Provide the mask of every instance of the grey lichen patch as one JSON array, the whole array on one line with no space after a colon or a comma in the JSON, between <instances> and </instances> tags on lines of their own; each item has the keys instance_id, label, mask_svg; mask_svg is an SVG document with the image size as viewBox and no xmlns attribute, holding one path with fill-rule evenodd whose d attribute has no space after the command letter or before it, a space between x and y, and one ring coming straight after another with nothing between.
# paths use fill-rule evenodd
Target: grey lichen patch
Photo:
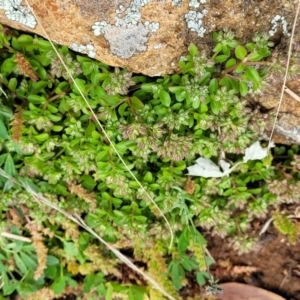
<instances>
[{"instance_id":1,"label":"grey lichen patch","mask_svg":"<svg viewBox=\"0 0 300 300\"><path fill-rule=\"evenodd\" d=\"M288 139L290 139L299 144L300 144L300 131L297 127L293 126L288 128L283 126L279 124L276 124L275 128L278 133L279 133Z\"/></svg>"},{"instance_id":2,"label":"grey lichen patch","mask_svg":"<svg viewBox=\"0 0 300 300\"><path fill-rule=\"evenodd\" d=\"M197 8L201 5L199 4L205 4L206 2L206 0L190 0L189 5L191 7Z\"/></svg>"},{"instance_id":3,"label":"grey lichen patch","mask_svg":"<svg viewBox=\"0 0 300 300\"><path fill-rule=\"evenodd\" d=\"M165 47L166 45L167 44L158 43L160 44L156 44L152 47L155 49L160 49Z\"/></svg>"},{"instance_id":4,"label":"grey lichen patch","mask_svg":"<svg viewBox=\"0 0 300 300\"><path fill-rule=\"evenodd\" d=\"M139 53L146 51L147 49L146 42L147 44L149 31L145 25L140 22L137 26L133 26L129 28L125 28L114 26L109 26L105 31L104 35L107 41L109 41L110 47L110 51L115 55L119 57L124 59L128 59L133 56Z\"/></svg>"},{"instance_id":5,"label":"grey lichen patch","mask_svg":"<svg viewBox=\"0 0 300 300\"><path fill-rule=\"evenodd\" d=\"M22 0L0 0L0 9L3 9L7 18L10 20L15 21L21 24L31 28L35 28L37 24L37 22L31 12L29 8L23 5L21 5Z\"/></svg>"},{"instance_id":6,"label":"grey lichen patch","mask_svg":"<svg viewBox=\"0 0 300 300\"><path fill-rule=\"evenodd\" d=\"M72 43L69 47L75 51L82 53L87 54L89 57L94 58L96 57L96 53L93 45L89 44L88 45L84 45L76 43Z\"/></svg>"},{"instance_id":7,"label":"grey lichen patch","mask_svg":"<svg viewBox=\"0 0 300 300\"><path fill-rule=\"evenodd\" d=\"M271 30L269 31L269 35L272 36L276 33L280 26L280 22L281 24L284 35L289 36L290 36L287 29L287 23L284 17L279 15L276 15L272 20L271 22L272 26Z\"/></svg>"},{"instance_id":8,"label":"grey lichen patch","mask_svg":"<svg viewBox=\"0 0 300 300\"><path fill-rule=\"evenodd\" d=\"M192 31L196 32L199 37L203 37L206 30L203 25L203 21L202 20L207 13L208 12L207 10L203 10L202 12L193 11L189 11L186 15L185 13L185 18L188 28Z\"/></svg>"},{"instance_id":9,"label":"grey lichen patch","mask_svg":"<svg viewBox=\"0 0 300 300\"><path fill-rule=\"evenodd\" d=\"M92 28L95 36L103 35L109 44L111 52L115 55L123 59L127 59L139 53L146 51L147 49L146 43L147 43L149 34L156 32L159 28L159 23L146 21L147 22L140 22L142 15L141 16L140 8L144 6L150 2L150 0L132 0L128 8L121 4L116 11L115 21L114 24L110 24L105 21L101 21L95 22Z\"/></svg>"},{"instance_id":10,"label":"grey lichen patch","mask_svg":"<svg viewBox=\"0 0 300 300\"><path fill-rule=\"evenodd\" d=\"M172 6L179 7L181 7L183 0L172 0Z\"/></svg>"}]
</instances>

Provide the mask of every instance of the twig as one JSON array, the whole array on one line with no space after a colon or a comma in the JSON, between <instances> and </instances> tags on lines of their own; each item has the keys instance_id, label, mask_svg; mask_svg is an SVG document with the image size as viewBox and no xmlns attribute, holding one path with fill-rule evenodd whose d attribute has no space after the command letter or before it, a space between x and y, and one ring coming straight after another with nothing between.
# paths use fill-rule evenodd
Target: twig
<instances>
[{"instance_id":1,"label":"twig","mask_svg":"<svg viewBox=\"0 0 300 300\"><path fill-rule=\"evenodd\" d=\"M7 94L5 92L0 85L0 90L4 95L7 99L8 98Z\"/></svg>"},{"instance_id":2,"label":"twig","mask_svg":"<svg viewBox=\"0 0 300 300\"><path fill-rule=\"evenodd\" d=\"M1 232L1 236L8 238L17 240L27 242L29 242L30 244L31 240L32 239L25 237L16 235L11 233L5 232Z\"/></svg>"},{"instance_id":3,"label":"twig","mask_svg":"<svg viewBox=\"0 0 300 300\"><path fill-rule=\"evenodd\" d=\"M289 268L289 269L285 275L278 288L279 292L280 291L286 282L289 278L291 274L291 268Z\"/></svg>"},{"instance_id":4,"label":"twig","mask_svg":"<svg viewBox=\"0 0 300 300\"><path fill-rule=\"evenodd\" d=\"M297 101L300 102L300 97L286 86L285 85L284 91L292 97Z\"/></svg>"}]
</instances>

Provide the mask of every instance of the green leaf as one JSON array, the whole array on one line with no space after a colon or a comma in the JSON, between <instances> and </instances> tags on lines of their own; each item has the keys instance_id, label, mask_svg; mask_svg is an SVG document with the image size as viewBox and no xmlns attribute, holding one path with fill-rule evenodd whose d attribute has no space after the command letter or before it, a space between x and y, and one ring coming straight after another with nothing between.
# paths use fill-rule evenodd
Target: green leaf
<instances>
[{"instance_id":1,"label":"green leaf","mask_svg":"<svg viewBox=\"0 0 300 300\"><path fill-rule=\"evenodd\" d=\"M107 292L106 290L105 300L112 300L113 292L113 287L111 283L108 283L107 286Z\"/></svg>"},{"instance_id":2,"label":"green leaf","mask_svg":"<svg viewBox=\"0 0 300 300\"><path fill-rule=\"evenodd\" d=\"M203 85L207 83L207 82L211 76L211 73L210 72L206 72L198 81L199 86L200 85Z\"/></svg>"},{"instance_id":3,"label":"green leaf","mask_svg":"<svg viewBox=\"0 0 300 300\"><path fill-rule=\"evenodd\" d=\"M5 60L4 61L2 64L1 68L2 72L9 74L13 71L16 66L16 61L15 63L14 58L10 58Z\"/></svg>"},{"instance_id":4,"label":"green leaf","mask_svg":"<svg viewBox=\"0 0 300 300\"><path fill-rule=\"evenodd\" d=\"M261 80L260 76L259 75L259 74L255 68L250 66L246 66L245 71L246 71L245 74L246 77L255 83L259 83Z\"/></svg>"},{"instance_id":5,"label":"green leaf","mask_svg":"<svg viewBox=\"0 0 300 300\"><path fill-rule=\"evenodd\" d=\"M221 45L223 44L219 43L214 47L213 51L214 53L218 53L218 52L222 51L223 46Z\"/></svg>"},{"instance_id":6,"label":"green leaf","mask_svg":"<svg viewBox=\"0 0 300 300\"><path fill-rule=\"evenodd\" d=\"M153 92L153 91L157 86L157 84L153 83L145 83L141 85L141 89L144 90L144 91L150 93L148 92Z\"/></svg>"},{"instance_id":7,"label":"green leaf","mask_svg":"<svg viewBox=\"0 0 300 300\"><path fill-rule=\"evenodd\" d=\"M2 116L6 118L12 118L13 115L11 109L9 107L2 105L0 105L0 116Z\"/></svg>"},{"instance_id":8,"label":"green leaf","mask_svg":"<svg viewBox=\"0 0 300 300\"><path fill-rule=\"evenodd\" d=\"M59 125L55 125L51 127L51 130L55 132L59 132L63 130L64 127Z\"/></svg>"},{"instance_id":9,"label":"green leaf","mask_svg":"<svg viewBox=\"0 0 300 300\"><path fill-rule=\"evenodd\" d=\"M130 98L131 102L131 103L133 107L134 108L138 110L138 109L142 109L144 106L143 102L137 97L135 96L133 96Z\"/></svg>"},{"instance_id":10,"label":"green leaf","mask_svg":"<svg viewBox=\"0 0 300 300\"><path fill-rule=\"evenodd\" d=\"M66 253L68 255L72 257L76 257L78 254L79 253L78 250L77 246L72 242L67 242L65 241L63 242L64 246L64 250Z\"/></svg>"},{"instance_id":11,"label":"green leaf","mask_svg":"<svg viewBox=\"0 0 300 300\"><path fill-rule=\"evenodd\" d=\"M226 63L225 67L228 68L229 68L235 65L236 63L236 59L232 58L230 59L226 62Z\"/></svg>"},{"instance_id":12,"label":"green leaf","mask_svg":"<svg viewBox=\"0 0 300 300\"><path fill-rule=\"evenodd\" d=\"M212 100L210 103L212 111L215 115L218 115L219 114L222 103Z\"/></svg>"},{"instance_id":13,"label":"green leaf","mask_svg":"<svg viewBox=\"0 0 300 300\"><path fill-rule=\"evenodd\" d=\"M91 77L91 81L94 85L98 84L98 83L103 81L109 78L109 74L107 73L93 73Z\"/></svg>"},{"instance_id":14,"label":"green leaf","mask_svg":"<svg viewBox=\"0 0 300 300\"><path fill-rule=\"evenodd\" d=\"M20 271L24 274L26 274L27 270L28 270L26 266L23 261L18 254L19 253L14 252L13 254L16 265Z\"/></svg>"},{"instance_id":15,"label":"green leaf","mask_svg":"<svg viewBox=\"0 0 300 300\"><path fill-rule=\"evenodd\" d=\"M171 86L170 88L169 86L169 91L176 94L177 93L179 93L183 91L183 87L181 86Z\"/></svg>"},{"instance_id":16,"label":"green leaf","mask_svg":"<svg viewBox=\"0 0 300 300\"><path fill-rule=\"evenodd\" d=\"M51 121L55 122L59 122L62 118L62 115L60 114L55 114L57 115L51 114L49 114L48 117Z\"/></svg>"},{"instance_id":17,"label":"green leaf","mask_svg":"<svg viewBox=\"0 0 300 300\"><path fill-rule=\"evenodd\" d=\"M173 261L172 263L171 274L172 280L174 285L176 289L180 289L182 286L180 279L180 276L179 267L178 263Z\"/></svg>"},{"instance_id":18,"label":"green leaf","mask_svg":"<svg viewBox=\"0 0 300 300\"><path fill-rule=\"evenodd\" d=\"M42 104L46 102L46 99L44 97L36 95L29 95L27 98L31 103L36 104Z\"/></svg>"},{"instance_id":19,"label":"green leaf","mask_svg":"<svg viewBox=\"0 0 300 300\"><path fill-rule=\"evenodd\" d=\"M217 91L218 87L218 83L217 78L216 80L215 78L211 80L209 84L209 89L210 93L215 93Z\"/></svg>"},{"instance_id":20,"label":"green leaf","mask_svg":"<svg viewBox=\"0 0 300 300\"><path fill-rule=\"evenodd\" d=\"M153 179L154 181L152 173L148 171L144 177L144 181L148 183L153 183Z\"/></svg>"},{"instance_id":21,"label":"green leaf","mask_svg":"<svg viewBox=\"0 0 300 300\"><path fill-rule=\"evenodd\" d=\"M55 266L59 264L59 261L55 256L49 255L47 257L47 266Z\"/></svg>"},{"instance_id":22,"label":"green leaf","mask_svg":"<svg viewBox=\"0 0 300 300\"><path fill-rule=\"evenodd\" d=\"M51 286L51 288L56 295L62 293L64 291L66 283L65 277L61 276L55 280Z\"/></svg>"},{"instance_id":23,"label":"green leaf","mask_svg":"<svg viewBox=\"0 0 300 300\"><path fill-rule=\"evenodd\" d=\"M204 285L206 283L206 279L204 274L207 272L200 271L196 273L196 279L198 284L200 285Z\"/></svg>"},{"instance_id":24,"label":"green leaf","mask_svg":"<svg viewBox=\"0 0 300 300\"><path fill-rule=\"evenodd\" d=\"M15 91L18 83L16 78L11 78L8 83L8 86L10 90Z\"/></svg>"},{"instance_id":25,"label":"green leaf","mask_svg":"<svg viewBox=\"0 0 300 300\"><path fill-rule=\"evenodd\" d=\"M169 107L171 103L171 98L168 92L164 90L163 89L160 93L159 98L160 96L160 100L163 105L167 107Z\"/></svg>"},{"instance_id":26,"label":"green leaf","mask_svg":"<svg viewBox=\"0 0 300 300\"><path fill-rule=\"evenodd\" d=\"M48 266L44 272L45 277L50 279L54 279L57 278L57 275L59 271L57 266Z\"/></svg>"},{"instance_id":27,"label":"green leaf","mask_svg":"<svg viewBox=\"0 0 300 300\"><path fill-rule=\"evenodd\" d=\"M189 52L192 56L196 56L199 52L198 51L198 49L195 44L192 43L190 44L188 50L189 48Z\"/></svg>"},{"instance_id":28,"label":"green leaf","mask_svg":"<svg viewBox=\"0 0 300 300\"><path fill-rule=\"evenodd\" d=\"M49 138L49 134L47 133L41 133L43 134L39 134L34 136L37 141L41 142L45 141Z\"/></svg>"},{"instance_id":29,"label":"green leaf","mask_svg":"<svg viewBox=\"0 0 300 300\"><path fill-rule=\"evenodd\" d=\"M8 133L6 127L1 119L0 120L0 138L4 139L5 141L8 137Z\"/></svg>"},{"instance_id":30,"label":"green leaf","mask_svg":"<svg viewBox=\"0 0 300 300\"><path fill-rule=\"evenodd\" d=\"M13 183L12 180L7 180L4 185L3 190L3 192L7 192L13 187Z\"/></svg>"},{"instance_id":31,"label":"green leaf","mask_svg":"<svg viewBox=\"0 0 300 300\"><path fill-rule=\"evenodd\" d=\"M33 82L32 84L33 90L37 93L43 92L44 91L44 87L45 89L48 85L48 82L46 81L41 80L37 82ZM32 103L36 104L33 102L32 102Z\"/></svg>"},{"instance_id":32,"label":"green leaf","mask_svg":"<svg viewBox=\"0 0 300 300\"><path fill-rule=\"evenodd\" d=\"M37 267L37 262L33 257L28 255L24 252L20 252L20 256L22 260L26 266L26 267L32 271L35 271Z\"/></svg>"},{"instance_id":33,"label":"green leaf","mask_svg":"<svg viewBox=\"0 0 300 300\"><path fill-rule=\"evenodd\" d=\"M60 94L61 93L67 89L69 88L69 83L64 81L62 82L61 82L56 86L55 90L54 90L56 94Z\"/></svg>"},{"instance_id":34,"label":"green leaf","mask_svg":"<svg viewBox=\"0 0 300 300\"><path fill-rule=\"evenodd\" d=\"M84 182L83 183L84 188L88 189L86 190L90 190L92 191L97 184L91 175L89 175L85 174L81 176L80 181Z\"/></svg>"},{"instance_id":35,"label":"green leaf","mask_svg":"<svg viewBox=\"0 0 300 300\"><path fill-rule=\"evenodd\" d=\"M29 35L22 34L22 35L17 38L17 40L18 44L24 47L31 45L33 42L33 37Z\"/></svg>"},{"instance_id":36,"label":"green leaf","mask_svg":"<svg viewBox=\"0 0 300 300\"><path fill-rule=\"evenodd\" d=\"M96 277L97 276L93 273L90 274L86 275L84 279L84 283L83 288L84 293L88 293L95 285L95 282L97 286Z\"/></svg>"},{"instance_id":37,"label":"green leaf","mask_svg":"<svg viewBox=\"0 0 300 300\"><path fill-rule=\"evenodd\" d=\"M67 283L72 287L77 287L78 285L77 281L76 281L70 277L65 277L66 283Z\"/></svg>"},{"instance_id":38,"label":"green leaf","mask_svg":"<svg viewBox=\"0 0 300 300\"><path fill-rule=\"evenodd\" d=\"M121 104L118 109L118 112L120 116L124 117L125 110L127 109L128 105L126 102L122 104Z\"/></svg>"},{"instance_id":39,"label":"green leaf","mask_svg":"<svg viewBox=\"0 0 300 300\"><path fill-rule=\"evenodd\" d=\"M248 43L247 42L246 47L251 53L255 48L255 47L254 43Z\"/></svg>"},{"instance_id":40,"label":"green leaf","mask_svg":"<svg viewBox=\"0 0 300 300\"><path fill-rule=\"evenodd\" d=\"M224 86L228 89L226 90L230 90L232 88L231 86L231 82L230 82L228 77L224 76L219 82L219 84L222 86Z\"/></svg>"},{"instance_id":41,"label":"green leaf","mask_svg":"<svg viewBox=\"0 0 300 300\"><path fill-rule=\"evenodd\" d=\"M8 153L6 153L1 155L0 156L0 165L1 167L4 163L7 157Z\"/></svg>"},{"instance_id":42,"label":"green leaf","mask_svg":"<svg viewBox=\"0 0 300 300\"><path fill-rule=\"evenodd\" d=\"M85 81L81 79L77 78L75 78L75 82L72 87L72 90L78 95L80 95L80 93L78 89L79 88L82 94L83 92L83 95L86 91Z\"/></svg>"},{"instance_id":43,"label":"green leaf","mask_svg":"<svg viewBox=\"0 0 300 300\"><path fill-rule=\"evenodd\" d=\"M192 262L190 261L189 257L187 257L184 253L181 257L181 264L185 270L190 271L188 272L192 271L193 267L194 267Z\"/></svg>"},{"instance_id":44,"label":"green leaf","mask_svg":"<svg viewBox=\"0 0 300 300\"><path fill-rule=\"evenodd\" d=\"M247 53L247 51L243 46L239 45L237 45L235 49L235 55L238 59L242 60L246 57Z\"/></svg>"},{"instance_id":45,"label":"green leaf","mask_svg":"<svg viewBox=\"0 0 300 300\"><path fill-rule=\"evenodd\" d=\"M44 80L49 80L47 72L45 69L46 68L40 67L39 66L36 70L36 72L40 79L46 81ZM48 83L49 86L53 84L49 83ZM45 63L45 59L43 62Z\"/></svg>"},{"instance_id":46,"label":"green leaf","mask_svg":"<svg viewBox=\"0 0 300 300\"><path fill-rule=\"evenodd\" d=\"M7 296L13 293L18 287L20 282L18 281L16 282L8 279L7 273L3 271L2 274L0 283L1 282L3 283L2 287L3 295L6 296ZM7 299L6 297L5 299Z\"/></svg>"},{"instance_id":47,"label":"green leaf","mask_svg":"<svg viewBox=\"0 0 300 300\"><path fill-rule=\"evenodd\" d=\"M58 112L58 108L50 104L47 105L47 110L52 113L56 114Z\"/></svg>"},{"instance_id":48,"label":"green leaf","mask_svg":"<svg viewBox=\"0 0 300 300\"><path fill-rule=\"evenodd\" d=\"M189 235L187 231L188 230L184 230L181 234L178 241L178 250L181 251L186 251L189 245Z\"/></svg>"},{"instance_id":49,"label":"green leaf","mask_svg":"<svg viewBox=\"0 0 300 300\"><path fill-rule=\"evenodd\" d=\"M266 57L267 57L272 53L269 50L265 49L260 49L260 50L253 52L249 58L249 61L259 61Z\"/></svg>"},{"instance_id":50,"label":"green leaf","mask_svg":"<svg viewBox=\"0 0 300 300\"><path fill-rule=\"evenodd\" d=\"M257 52L253 52L249 58L249 61L253 61L252 62L261 60L263 57L262 55Z\"/></svg>"},{"instance_id":51,"label":"green leaf","mask_svg":"<svg viewBox=\"0 0 300 300\"><path fill-rule=\"evenodd\" d=\"M22 52L23 51L22 47L18 42L16 37L12 37L11 44L12 47L19 52Z\"/></svg>"},{"instance_id":52,"label":"green leaf","mask_svg":"<svg viewBox=\"0 0 300 300\"><path fill-rule=\"evenodd\" d=\"M244 71L245 67L243 63L240 63L236 68L234 71L237 73L242 73Z\"/></svg>"},{"instance_id":53,"label":"green leaf","mask_svg":"<svg viewBox=\"0 0 300 300\"><path fill-rule=\"evenodd\" d=\"M4 171L8 174L13 177L14 175L15 177L16 172L14 162L12 157L9 153L6 158L6 159L4 167Z\"/></svg>"},{"instance_id":54,"label":"green leaf","mask_svg":"<svg viewBox=\"0 0 300 300\"><path fill-rule=\"evenodd\" d=\"M128 297L129 295L129 300L143 300L144 298L145 288L143 287L138 286L134 285L130 285L129 292Z\"/></svg>"},{"instance_id":55,"label":"green leaf","mask_svg":"<svg viewBox=\"0 0 300 300\"><path fill-rule=\"evenodd\" d=\"M240 93L242 97L243 95L243 97L247 95L248 93L248 87L246 83L242 82L240 84Z\"/></svg>"},{"instance_id":56,"label":"green leaf","mask_svg":"<svg viewBox=\"0 0 300 300\"><path fill-rule=\"evenodd\" d=\"M158 115L164 115L168 113L168 109L162 105L159 105L154 107L154 112Z\"/></svg>"},{"instance_id":57,"label":"green leaf","mask_svg":"<svg viewBox=\"0 0 300 300\"><path fill-rule=\"evenodd\" d=\"M216 63L220 63L226 61L227 60L229 56L227 55L219 55L215 57L214 60Z\"/></svg>"},{"instance_id":58,"label":"green leaf","mask_svg":"<svg viewBox=\"0 0 300 300\"><path fill-rule=\"evenodd\" d=\"M50 50L52 50L52 46L50 42L42 39L38 39L36 40L35 41L35 42L39 48L39 50L45 51Z\"/></svg>"}]
</instances>

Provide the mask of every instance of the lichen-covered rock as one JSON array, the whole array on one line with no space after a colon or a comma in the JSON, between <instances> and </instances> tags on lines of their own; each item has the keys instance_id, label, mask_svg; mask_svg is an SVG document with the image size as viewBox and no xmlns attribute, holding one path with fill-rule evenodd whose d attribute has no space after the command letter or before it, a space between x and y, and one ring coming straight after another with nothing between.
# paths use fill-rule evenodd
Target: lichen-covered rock
<instances>
[{"instance_id":1,"label":"lichen-covered rock","mask_svg":"<svg viewBox=\"0 0 300 300\"><path fill-rule=\"evenodd\" d=\"M186 53L188 45L192 42L206 51L211 51L212 32L227 27L236 32L238 38L244 41L248 41L256 30L265 31L271 34L276 42L280 41L281 37L289 37L297 1L277 0L268 1L248 0L100 0L0 0L0 22L15 28L44 35L43 31L37 21L36 16L44 27L52 40L68 46L74 50L87 54L112 66L127 67L134 72L147 74L151 76L169 74L178 71L178 59ZM28 2L36 15L35 17L28 5Z\"/></svg>"},{"instance_id":2,"label":"lichen-covered rock","mask_svg":"<svg viewBox=\"0 0 300 300\"><path fill-rule=\"evenodd\" d=\"M283 96L283 100L281 104L277 122L276 122L274 139L276 143L289 144L294 144L292 143L300 144L300 77L300 73L299 77L295 80L288 81L286 84L286 88ZM274 85L269 86L265 89L262 95L258 95L255 97L258 103L262 106L268 109L272 110L276 110L279 104L281 92L281 84Z\"/></svg>"}]
</instances>

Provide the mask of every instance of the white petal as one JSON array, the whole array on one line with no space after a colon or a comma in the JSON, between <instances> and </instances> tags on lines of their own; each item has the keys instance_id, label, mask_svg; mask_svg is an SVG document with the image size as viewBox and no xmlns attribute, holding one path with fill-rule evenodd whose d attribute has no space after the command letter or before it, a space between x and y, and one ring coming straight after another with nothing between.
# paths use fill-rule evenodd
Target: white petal
<instances>
[{"instance_id":1,"label":"white petal","mask_svg":"<svg viewBox=\"0 0 300 300\"><path fill-rule=\"evenodd\" d=\"M195 162L197 162L196 164L191 166L187 168L189 173L188 174L188 175L195 176L200 176L206 178L214 177L214 178L226 176L227 174L220 171L219 167L215 164L209 159L201 157Z\"/></svg>"},{"instance_id":2,"label":"white petal","mask_svg":"<svg viewBox=\"0 0 300 300\"><path fill-rule=\"evenodd\" d=\"M225 172L229 170L230 168L230 164L227 162L223 160L220 160L219 164L220 164L221 169Z\"/></svg>"},{"instance_id":3,"label":"white petal","mask_svg":"<svg viewBox=\"0 0 300 300\"><path fill-rule=\"evenodd\" d=\"M259 142L260 141L257 141L249 147L245 149L245 155L243 158L244 162L246 162L249 160L260 160L264 158L268 155L268 149L266 148L262 148Z\"/></svg>"}]
</instances>

